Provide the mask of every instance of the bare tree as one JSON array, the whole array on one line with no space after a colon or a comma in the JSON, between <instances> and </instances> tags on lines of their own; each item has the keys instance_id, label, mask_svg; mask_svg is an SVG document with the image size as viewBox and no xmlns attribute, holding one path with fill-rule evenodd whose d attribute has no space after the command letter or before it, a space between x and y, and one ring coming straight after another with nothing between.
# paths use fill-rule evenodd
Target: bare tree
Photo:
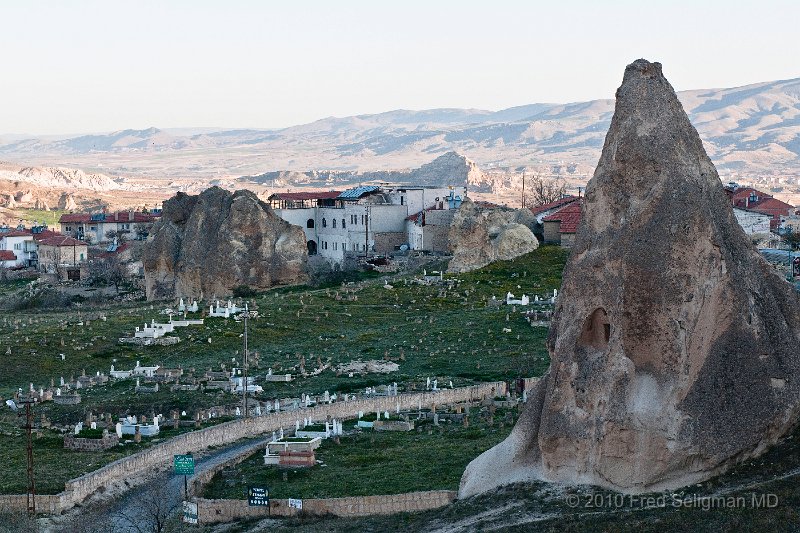
<instances>
[{"instance_id":1,"label":"bare tree","mask_svg":"<svg viewBox=\"0 0 800 533\"><path fill-rule=\"evenodd\" d=\"M118 294L120 284L126 280L127 274L125 266L117 255L105 257L101 257L93 260L89 263L89 274L97 282L114 285L116 291Z\"/></svg>"},{"instance_id":2,"label":"bare tree","mask_svg":"<svg viewBox=\"0 0 800 533\"><path fill-rule=\"evenodd\" d=\"M162 533L167 532L171 517L181 505L181 500L170 493L166 484L160 484L145 492L137 501L136 511L125 510L118 513L120 523L125 525L130 530L139 533Z\"/></svg>"},{"instance_id":3,"label":"bare tree","mask_svg":"<svg viewBox=\"0 0 800 533\"><path fill-rule=\"evenodd\" d=\"M562 178L544 178L540 175L536 174L530 178L526 178L525 188L526 192L526 197L530 200L526 200L526 205L535 206L539 206L553 202L561 198L566 195L566 184Z\"/></svg>"}]
</instances>

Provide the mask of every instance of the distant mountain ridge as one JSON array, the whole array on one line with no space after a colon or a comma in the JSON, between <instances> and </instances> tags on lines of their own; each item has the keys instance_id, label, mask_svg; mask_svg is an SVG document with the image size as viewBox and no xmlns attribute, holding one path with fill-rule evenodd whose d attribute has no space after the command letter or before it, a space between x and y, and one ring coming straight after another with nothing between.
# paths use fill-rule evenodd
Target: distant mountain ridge
<instances>
[{"instance_id":1,"label":"distant mountain ridge","mask_svg":"<svg viewBox=\"0 0 800 533\"><path fill-rule=\"evenodd\" d=\"M243 129L233 130L205 128L164 130L152 128L57 139L13 139L0 143L0 157L17 161L84 166L101 161L114 173L155 173L163 168L163 176L218 174L258 175L272 171L304 172L313 170L370 171L391 171L415 168L453 150L466 155L483 168L521 169L539 166L565 168L570 165L575 172L587 174L594 168L613 112L613 99L562 104L546 103L532 104L496 111L465 109L395 110L377 114L325 118L311 123L275 130ZM743 87L682 91L678 95L716 165L727 174L759 174L800 176L800 78L752 84ZM135 154L138 161L150 162L133 169L127 157ZM204 158L201 166L193 156Z\"/></svg>"}]
</instances>

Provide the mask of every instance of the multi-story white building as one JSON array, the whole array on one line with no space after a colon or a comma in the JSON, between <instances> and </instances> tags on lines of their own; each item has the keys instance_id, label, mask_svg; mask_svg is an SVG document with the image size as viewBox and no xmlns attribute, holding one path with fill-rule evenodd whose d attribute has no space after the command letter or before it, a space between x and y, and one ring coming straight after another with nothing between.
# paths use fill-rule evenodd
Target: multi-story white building
<instances>
[{"instance_id":1,"label":"multi-story white building","mask_svg":"<svg viewBox=\"0 0 800 533\"><path fill-rule=\"evenodd\" d=\"M13 229L8 231L0 232L0 251L11 252L3 254L6 259L3 265L8 268L12 268L25 267L30 265L31 253L36 251L33 234L29 231Z\"/></svg>"},{"instance_id":2,"label":"multi-story white building","mask_svg":"<svg viewBox=\"0 0 800 533\"><path fill-rule=\"evenodd\" d=\"M160 213L147 213L131 211L112 213L70 213L62 215L59 221L61 233L91 243L97 243L112 242L115 235L128 234L132 238L144 238Z\"/></svg>"},{"instance_id":3,"label":"multi-story white building","mask_svg":"<svg viewBox=\"0 0 800 533\"><path fill-rule=\"evenodd\" d=\"M409 233L416 233L416 220L424 221L425 217L416 215L433 210L447 210L457 207L466 195L466 187L394 187L360 186L342 192L336 191L276 193L268 198L270 205L281 218L304 229L310 256L318 254L335 262L343 262L346 252L363 252L388 253L404 245L411 249L423 249L424 239L418 239Z\"/></svg>"}]
</instances>

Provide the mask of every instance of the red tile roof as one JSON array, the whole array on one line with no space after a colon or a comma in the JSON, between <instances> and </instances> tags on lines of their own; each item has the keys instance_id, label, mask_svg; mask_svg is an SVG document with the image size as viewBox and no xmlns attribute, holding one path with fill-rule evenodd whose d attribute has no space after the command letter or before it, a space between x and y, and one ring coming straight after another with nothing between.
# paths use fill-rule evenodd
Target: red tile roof
<instances>
[{"instance_id":1,"label":"red tile roof","mask_svg":"<svg viewBox=\"0 0 800 533\"><path fill-rule=\"evenodd\" d=\"M39 233L33 234L34 240L39 241L43 240L43 239L56 236L62 235L58 232L51 230L43 230L43 231Z\"/></svg>"},{"instance_id":2,"label":"red tile roof","mask_svg":"<svg viewBox=\"0 0 800 533\"><path fill-rule=\"evenodd\" d=\"M7 237L20 237L31 236L32 234L30 230L19 230L15 229L7 232L0 232L0 238Z\"/></svg>"},{"instance_id":3,"label":"red tile roof","mask_svg":"<svg viewBox=\"0 0 800 533\"><path fill-rule=\"evenodd\" d=\"M305 191L301 192L292 192L274 193L268 197L268 200L292 200L296 201L309 200L313 200L336 199L341 193L341 191Z\"/></svg>"},{"instance_id":4,"label":"red tile roof","mask_svg":"<svg viewBox=\"0 0 800 533\"><path fill-rule=\"evenodd\" d=\"M579 199L578 197L570 195L561 198L553 202L534 207L529 208L533 213L534 215L538 215L542 213L571 203Z\"/></svg>"},{"instance_id":5,"label":"red tile roof","mask_svg":"<svg viewBox=\"0 0 800 533\"><path fill-rule=\"evenodd\" d=\"M0 261L15 261L17 258L13 251L7 250L0 250Z\"/></svg>"},{"instance_id":6,"label":"red tile roof","mask_svg":"<svg viewBox=\"0 0 800 533\"><path fill-rule=\"evenodd\" d=\"M794 209L791 205L771 197L767 197L760 201L754 205L751 203L750 208L751 210L770 215L774 217L787 216L792 214Z\"/></svg>"},{"instance_id":7,"label":"red tile roof","mask_svg":"<svg viewBox=\"0 0 800 533\"><path fill-rule=\"evenodd\" d=\"M91 215L87 213L67 213L69 214L64 214L59 218L59 223L76 223L80 222L87 223L90 221Z\"/></svg>"},{"instance_id":8,"label":"red tile roof","mask_svg":"<svg viewBox=\"0 0 800 533\"><path fill-rule=\"evenodd\" d=\"M87 244L83 241L78 240L68 236L61 235L52 236L43 238L39 240L39 244L45 246L63 247L66 246L86 246Z\"/></svg>"},{"instance_id":9,"label":"red tile roof","mask_svg":"<svg viewBox=\"0 0 800 533\"><path fill-rule=\"evenodd\" d=\"M732 206L744 209L749 209L773 216L787 216L794 212L794 207L771 196L771 195L750 187L740 187L734 190L726 187L725 191L731 202Z\"/></svg>"},{"instance_id":10,"label":"red tile roof","mask_svg":"<svg viewBox=\"0 0 800 533\"><path fill-rule=\"evenodd\" d=\"M578 201L570 204L566 207L553 214L548 216L543 219L544 222L555 221L560 222L559 231L560 233L575 234L578 228L582 217L582 201Z\"/></svg>"}]
</instances>

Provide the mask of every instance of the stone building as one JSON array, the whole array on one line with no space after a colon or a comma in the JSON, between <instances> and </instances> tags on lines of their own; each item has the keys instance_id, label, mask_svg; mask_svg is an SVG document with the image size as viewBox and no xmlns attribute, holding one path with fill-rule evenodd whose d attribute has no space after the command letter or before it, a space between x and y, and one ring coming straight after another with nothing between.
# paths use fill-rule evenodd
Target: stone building
<instances>
[{"instance_id":1,"label":"stone building","mask_svg":"<svg viewBox=\"0 0 800 533\"><path fill-rule=\"evenodd\" d=\"M41 272L57 275L59 279L76 281L85 277L88 258L88 248L87 243L68 236L61 235L44 238L38 241L38 267Z\"/></svg>"},{"instance_id":2,"label":"stone building","mask_svg":"<svg viewBox=\"0 0 800 533\"><path fill-rule=\"evenodd\" d=\"M410 249L444 251L447 247L441 242L447 236L443 226L448 223L448 215L436 213L456 208L466 196L466 187L401 187L360 186L343 191L326 191L283 193L275 193L268 198L269 204L281 218L294 225L300 226L305 233L309 255L320 255L335 263L342 263L348 252L360 252L389 253L405 245ZM429 233L427 239L423 236L425 232ZM429 224L427 231L422 228Z\"/></svg>"},{"instance_id":3,"label":"stone building","mask_svg":"<svg viewBox=\"0 0 800 533\"><path fill-rule=\"evenodd\" d=\"M114 241L112 235L126 234L137 239L145 238L149 232L160 213L148 213L132 211L111 213L71 213L62 215L59 220L60 227L63 234L92 243L101 243Z\"/></svg>"},{"instance_id":4,"label":"stone building","mask_svg":"<svg viewBox=\"0 0 800 533\"><path fill-rule=\"evenodd\" d=\"M554 214L542 218L544 230L544 243L558 244L564 247L571 247L574 242L576 232L580 224L582 214L582 201L577 201L571 203Z\"/></svg>"}]
</instances>

